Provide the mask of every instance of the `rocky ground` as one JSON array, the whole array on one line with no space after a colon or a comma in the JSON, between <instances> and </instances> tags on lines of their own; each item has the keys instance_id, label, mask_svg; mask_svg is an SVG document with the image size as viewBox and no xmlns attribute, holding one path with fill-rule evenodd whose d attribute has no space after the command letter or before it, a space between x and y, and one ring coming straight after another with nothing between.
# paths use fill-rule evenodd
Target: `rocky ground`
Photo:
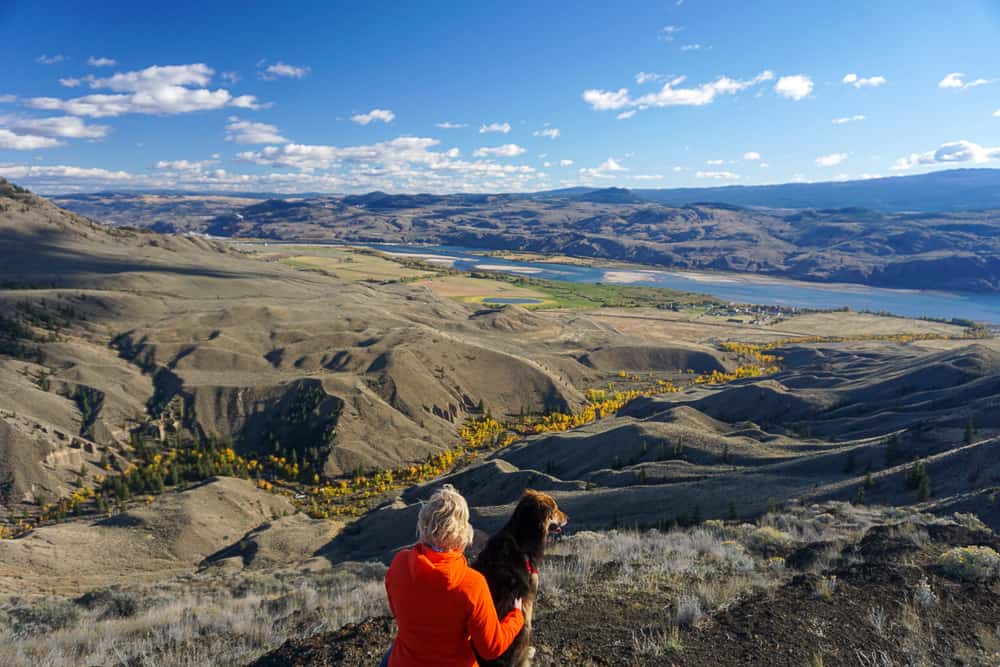
<instances>
[{"instance_id":1,"label":"rocky ground","mask_svg":"<svg viewBox=\"0 0 1000 667\"><path fill-rule=\"evenodd\" d=\"M835 504L768 517L764 525L785 525L794 539L765 544L737 525L712 524L686 533L694 541L685 547L670 534L575 536L560 544L542 572L542 591L535 618L536 665L766 665L796 667L807 665L996 665L1000 657L1000 613L994 569L980 580L961 580L959 571L942 565L942 556L951 549L980 546L1000 549L1000 538L971 519L944 520L906 513L885 513ZM395 629L391 617L377 617L307 638L292 639L252 664L258 667L284 665L373 665L391 641Z\"/></svg>"}]
</instances>

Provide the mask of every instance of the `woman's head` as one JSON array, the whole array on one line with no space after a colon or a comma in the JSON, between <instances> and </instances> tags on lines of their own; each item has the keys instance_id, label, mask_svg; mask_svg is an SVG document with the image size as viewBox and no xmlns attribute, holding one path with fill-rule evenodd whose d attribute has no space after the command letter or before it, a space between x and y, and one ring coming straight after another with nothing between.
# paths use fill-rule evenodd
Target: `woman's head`
<instances>
[{"instance_id":1,"label":"woman's head","mask_svg":"<svg viewBox=\"0 0 1000 667\"><path fill-rule=\"evenodd\" d=\"M417 524L417 531L420 542L444 549L465 549L473 540L473 530L469 520L469 510L466 500L451 484L445 484L433 494L429 501L424 504L420 511Z\"/></svg>"}]
</instances>

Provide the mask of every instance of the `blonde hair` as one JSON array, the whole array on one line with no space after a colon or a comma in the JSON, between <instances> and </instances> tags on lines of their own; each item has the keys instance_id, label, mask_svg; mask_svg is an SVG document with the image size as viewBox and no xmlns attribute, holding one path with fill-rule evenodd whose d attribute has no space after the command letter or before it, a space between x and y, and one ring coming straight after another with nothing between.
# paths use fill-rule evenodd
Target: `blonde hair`
<instances>
[{"instance_id":1,"label":"blonde hair","mask_svg":"<svg viewBox=\"0 0 1000 667\"><path fill-rule=\"evenodd\" d=\"M473 540L473 530L469 520L469 509L466 500L451 484L445 484L431 496L430 500L423 504L419 513L417 524L417 532L420 542L443 549L465 549Z\"/></svg>"}]
</instances>

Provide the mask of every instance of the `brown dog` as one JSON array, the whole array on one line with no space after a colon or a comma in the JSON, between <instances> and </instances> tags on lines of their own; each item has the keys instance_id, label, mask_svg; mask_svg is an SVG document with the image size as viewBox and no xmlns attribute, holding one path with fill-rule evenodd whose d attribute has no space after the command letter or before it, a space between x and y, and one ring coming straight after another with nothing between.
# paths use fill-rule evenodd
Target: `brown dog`
<instances>
[{"instance_id":1,"label":"brown dog","mask_svg":"<svg viewBox=\"0 0 1000 667\"><path fill-rule=\"evenodd\" d=\"M558 507L554 499L547 494L529 489L523 495L506 525L490 539L471 566L485 576L499 617L503 618L513 608L515 598L522 598L525 626L507 651L495 661L477 660L481 667L523 667L529 665L533 652L531 645L532 610L538 587L538 570L542 562L549 532L559 532L569 519Z\"/></svg>"}]
</instances>

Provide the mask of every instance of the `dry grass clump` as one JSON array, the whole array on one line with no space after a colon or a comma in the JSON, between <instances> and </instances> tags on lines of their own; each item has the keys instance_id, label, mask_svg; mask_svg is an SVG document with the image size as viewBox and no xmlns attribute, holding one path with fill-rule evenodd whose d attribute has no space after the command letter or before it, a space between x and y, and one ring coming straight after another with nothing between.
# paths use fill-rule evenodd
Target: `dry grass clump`
<instances>
[{"instance_id":1,"label":"dry grass clump","mask_svg":"<svg viewBox=\"0 0 1000 667\"><path fill-rule=\"evenodd\" d=\"M970 546L966 547L956 547L948 550L942 554L937 562L947 576L963 581L974 582L980 582L992 580L1000 576L1000 555L994 549L984 546Z\"/></svg>"},{"instance_id":2,"label":"dry grass clump","mask_svg":"<svg viewBox=\"0 0 1000 667\"><path fill-rule=\"evenodd\" d=\"M243 665L292 636L306 635L388 612L382 581L384 566L373 564L320 574L253 574L197 576L156 588L91 592L75 601L58 598L0 601L0 666L75 667L82 665L113 665L148 666Z\"/></svg>"},{"instance_id":3,"label":"dry grass clump","mask_svg":"<svg viewBox=\"0 0 1000 667\"><path fill-rule=\"evenodd\" d=\"M749 548L755 552L766 555L782 552L789 547L793 540L789 534L769 526L762 526L751 533L749 541Z\"/></svg>"}]
</instances>

